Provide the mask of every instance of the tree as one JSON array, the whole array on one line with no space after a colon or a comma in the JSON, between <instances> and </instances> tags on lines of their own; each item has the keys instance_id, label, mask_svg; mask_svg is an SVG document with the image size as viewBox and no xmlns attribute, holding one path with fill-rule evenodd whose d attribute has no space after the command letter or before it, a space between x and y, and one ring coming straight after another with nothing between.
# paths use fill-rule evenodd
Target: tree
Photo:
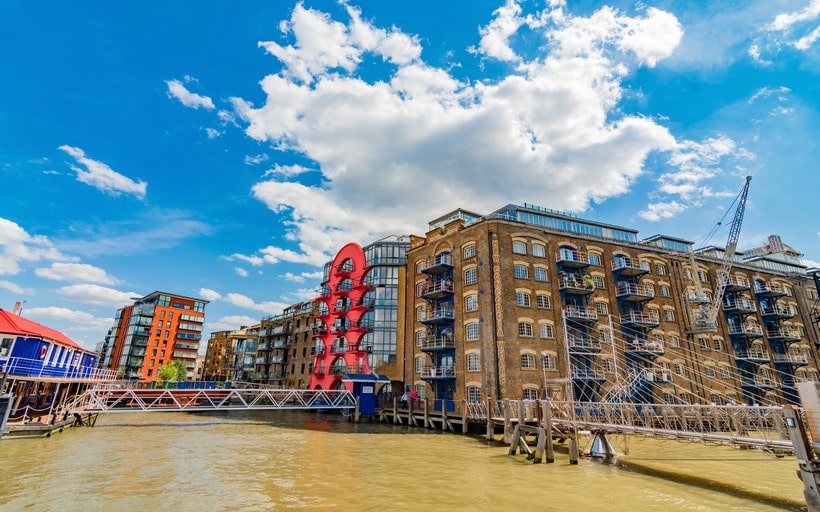
<instances>
[{"instance_id":1,"label":"tree","mask_svg":"<svg viewBox=\"0 0 820 512\"><path fill-rule=\"evenodd\" d=\"M179 361L170 361L161 367L158 373L158 376L161 381L185 381L187 378L187 368Z\"/></svg>"}]
</instances>

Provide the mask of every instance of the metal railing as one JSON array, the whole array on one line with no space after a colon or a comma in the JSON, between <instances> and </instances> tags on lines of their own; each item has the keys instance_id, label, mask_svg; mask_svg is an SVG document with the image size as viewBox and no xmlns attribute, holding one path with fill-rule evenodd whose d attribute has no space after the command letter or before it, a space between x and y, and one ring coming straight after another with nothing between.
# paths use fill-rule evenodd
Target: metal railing
<instances>
[{"instance_id":1,"label":"metal railing","mask_svg":"<svg viewBox=\"0 0 820 512\"><path fill-rule=\"evenodd\" d=\"M117 370L103 369L90 366L79 366L61 365L54 363L49 363L39 359L13 357L6 360L0 360L0 373L6 372L9 376L58 378L100 381L108 381L117 380Z\"/></svg>"},{"instance_id":2,"label":"metal railing","mask_svg":"<svg viewBox=\"0 0 820 512\"><path fill-rule=\"evenodd\" d=\"M492 401L489 407L486 403L468 402L464 404L468 421L488 421L488 414L495 422L507 419L512 423L537 421L542 417L537 413L542 405L549 407L552 424L560 429L625 434L637 434L673 439L738 445L746 447L780 451L790 451L794 448L789 438L782 407L739 406L735 405L682 405L603 402L579 402L520 400Z\"/></svg>"},{"instance_id":3,"label":"metal railing","mask_svg":"<svg viewBox=\"0 0 820 512\"><path fill-rule=\"evenodd\" d=\"M269 410L351 409L355 408L356 398L347 390L314 390L265 388L261 389L127 389L93 388L67 403L62 410L68 413L161 412L235 410Z\"/></svg>"}]
</instances>

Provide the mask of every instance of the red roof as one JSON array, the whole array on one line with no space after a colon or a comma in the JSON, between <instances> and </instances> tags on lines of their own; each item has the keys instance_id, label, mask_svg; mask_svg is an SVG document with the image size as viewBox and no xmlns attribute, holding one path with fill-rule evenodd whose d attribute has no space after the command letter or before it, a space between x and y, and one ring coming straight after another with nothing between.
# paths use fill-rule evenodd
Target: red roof
<instances>
[{"instance_id":1,"label":"red roof","mask_svg":"<svg viewBox=\"0 0 820 512\"><path fill-rule=\"evenodd\" d=\"M63 333L40 324L2 309L0 309L0 333L14 334L23 336L38 337L87 352L87 350L83 348Z\"/></svg>"}]
</instances>

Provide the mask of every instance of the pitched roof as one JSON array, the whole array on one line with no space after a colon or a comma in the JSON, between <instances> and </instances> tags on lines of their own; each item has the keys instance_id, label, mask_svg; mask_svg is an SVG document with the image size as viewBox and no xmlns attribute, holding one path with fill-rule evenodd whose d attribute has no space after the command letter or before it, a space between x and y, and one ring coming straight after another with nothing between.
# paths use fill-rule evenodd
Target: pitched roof
<instances>
[{"instance_id":1,"label":"pitched roof","mask_svg":"<svg viewBox=\"0 0 820 512\"><path fill-rule=\"evenodd\" d=\"M77 349L88 352L62 332L55 330L0 308L0 333L14 334L18 335L38 337Z\"/></svg>"}]
</instances>

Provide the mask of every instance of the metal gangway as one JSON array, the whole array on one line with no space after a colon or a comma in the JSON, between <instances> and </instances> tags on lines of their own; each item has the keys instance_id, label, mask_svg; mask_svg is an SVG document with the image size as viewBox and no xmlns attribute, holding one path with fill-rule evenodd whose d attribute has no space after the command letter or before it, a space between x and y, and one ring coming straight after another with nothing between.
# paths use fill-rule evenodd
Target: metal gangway
<instances>
[{"instance_id":1,"label":"metal gangway","mask_svg":"<svg viewBox=\"0 0 820 512\"><path fill-rule=\"evenodd\" d=\"M554 432L567 434L585 431L594 434L621 435L639 435L664 439L731 445L782 453L793 451L783 407L772 407L728 405L651 404L522 400L504 400L487 403L471 402L467 404L468 419L472 421L491 421L506 426L521 424L540 424L548 417Z\"/></svg>"},{"instance_id":2,"label":"metal gangway","mask_svg":"<svg viewBox=\"0 0 820 512\"><path fill-rule=\"evenodd\" d=\"M208 411L271 410L337 410L343 412L349 412L357 407L357 400L348 390L258 389L136 389L113 387L96 387L90 389L66 403L62 410L66 414L86 414L140 412L185 412Z\"/></svg>"}]
</instances>

